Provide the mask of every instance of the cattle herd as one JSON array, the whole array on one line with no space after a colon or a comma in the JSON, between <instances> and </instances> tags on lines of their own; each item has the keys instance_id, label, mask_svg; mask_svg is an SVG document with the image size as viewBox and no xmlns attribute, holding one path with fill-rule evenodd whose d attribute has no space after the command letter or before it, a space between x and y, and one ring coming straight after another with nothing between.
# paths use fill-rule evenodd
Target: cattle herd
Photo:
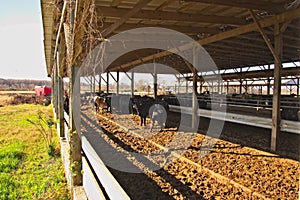
<instances>
[{"instance_id":1,"label":"cattle herd","mask_svg":"<svg viewBox=\"0 0 300 200\"><path fill-rule=\"evenodd\" d=\"M83 95L82 103L92 102L95 108L96 112L106 112L122 114L137 114L140 118L140 126L146 126L146 119L148 116L151 120L152 128L155 122L155 120L162 129L164 127L169 109L169 105L191 107L192 105L192 95L185 94L169 95L159 95L155 100L153 97L136 95L132 96L125 94L115 94L102 92L93 94ZM267 109L272 109L272 97L260 95L225 95L203 94L197 95L197 103L199 108L204 109L212 109L212 104L225 105L229 105L242 106L250 106L254 108ZM300 105L299 98L292 98L289 96L282 96L282 108L281 115L282 119L297 121L300 121Z\"/></svg>"},{"instance_id":2,"label":"cattle herd","mask_svg":"<svg viewBox=\"0 0 300 200\"><path fill-rule=\"evenodd\" d=\"M164 126L167 118L167 114L169 110L169 105L164 99L160 98L155 99L148 96L144 96L136 95L132 97L128 95L120 95L100 93L96 93L93 99L93 103L96 111L101 113L106 112L122 114L137 114L140 118L140 126L146 126L146 119L148 116L151 120L151 131L154 126L156 121L157 122L161 130Z\"/></svg>"}]
</instances>

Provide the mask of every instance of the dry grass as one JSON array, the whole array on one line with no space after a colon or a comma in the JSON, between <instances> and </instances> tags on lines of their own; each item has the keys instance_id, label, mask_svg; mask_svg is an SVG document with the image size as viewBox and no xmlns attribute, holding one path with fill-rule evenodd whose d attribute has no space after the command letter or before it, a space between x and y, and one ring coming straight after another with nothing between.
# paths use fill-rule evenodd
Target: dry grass
<instances>
[{"instance_id":1,"label":"dry grass","mask_svg":"<svg viewBox=\"0 0 300 200\"><path fill-rule=\"evenodd\" d=\"M0 107L1 107L5 106L10 105L14 98L13 96L5 94L0 93Z\"/></svg>"}]
</instances>

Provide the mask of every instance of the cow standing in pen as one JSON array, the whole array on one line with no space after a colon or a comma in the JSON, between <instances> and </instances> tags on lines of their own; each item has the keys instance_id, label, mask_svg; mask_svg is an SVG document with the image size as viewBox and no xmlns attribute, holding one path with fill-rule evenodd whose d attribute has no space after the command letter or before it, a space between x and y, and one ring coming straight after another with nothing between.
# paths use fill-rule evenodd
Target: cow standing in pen
<instances>
[{"instance_id":1,"label":"cow standing in pen","mask_svg":"<svg viewBox=\"0 0 300 200\"><path fill-rule=\"evenodd\" d=\"M155 104L151 106L150 110L151 128L150 130L151 132L155 124L155 122L157 122L160 128L160 132L164 126L165 128L165 125L167 117L167 111L163 104L161 104L158 102L155 103Z\"/></svg>"},{"instance_id":2,"label":"cow standing in pen","mask_svg":"<svg viewBox=\"0 0 300 200\"><path fill-rule=\"evenodd\" d=\"M162 100L158 101L157 101L153 98L146 96L142 96L144 97L136 97L131 99L132 109L131 107L132 113L137 113L140 117L140 125L142 126L146 126L146 118L150 116L151 122L151 132L153 128L156 121L157 122L161 129L165 126L166 118L167 118L168 104Z\"/></svg>"},{"instance_id":3,"label":"cow standing in pen","mask_svg":"<svg viewBox=\"0 0 300 200\"><path fill-rule=\"evenodd\" d=\"M99 111L103 112L103 110L106 110L107 112L111 112L111 97L107 95L96 95L93 100L94 100L94 104L96 112L98 113Z\"/></svg>"},{"instance_id":4,"label":"cow standing in pen","mask_svg":"<svg viewBox=\"0 0 300 200\"><path fill-rule=\"evenodd\" d=\"M144 97L139 97L135 99L133 99L133 106L132 104L133 110L136 110L136 112L140 117L140 125L143 126L143 125L146 126L146 119L149 115L149 111L151 106L154 104L155 100L153 98L146 96L142 96Z\"/></svg>"}]
</instances>

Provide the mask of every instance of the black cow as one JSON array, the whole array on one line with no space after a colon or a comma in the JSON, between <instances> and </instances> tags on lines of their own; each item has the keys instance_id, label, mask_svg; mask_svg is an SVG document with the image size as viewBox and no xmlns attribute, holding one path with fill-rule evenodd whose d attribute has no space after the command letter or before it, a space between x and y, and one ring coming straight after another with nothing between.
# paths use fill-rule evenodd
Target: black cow
<instances>
[{"instance_id":1,"label":"black cow","mask_svg":"<svg viewBox=\"0 0 300 200\"><path fill-rule=\"evenodd\" d=\"M149 111L151 106L154 105L155 101L153 98L146 96L142 96L144 97L137 97L133 99L132 100L132 107L133 113L136 112L140 117L140 124L142 127L142 125L146 126L146 119L149 115Z\"/></svg>"},{"instance_id":2,"label":"black cow","mask_svg":"<svg viewBox=\"0 0 300 200\"><path fill-rule=\"evenodd\" d=\"M151 122L151 131L153 127L156 120L161 128L165 125L165 124L167 116L167 113L169 109L168 103L162 100L157 100L157 101L153 98L147 96L143 96L143 97L138 96L131 99L131 113L139 115L141 120L140 124L142 127L142 125L146 126L146 118L150 116Z\"/></svg>"}]
</instances>

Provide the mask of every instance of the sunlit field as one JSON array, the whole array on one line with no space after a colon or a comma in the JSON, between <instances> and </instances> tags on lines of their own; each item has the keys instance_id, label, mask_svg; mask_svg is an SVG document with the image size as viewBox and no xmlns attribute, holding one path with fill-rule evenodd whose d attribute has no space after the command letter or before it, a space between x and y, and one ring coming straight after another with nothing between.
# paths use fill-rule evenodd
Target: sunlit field
<instances>
[{"instance_id":1,"label":"sunlit field","mask_svg":"<svg viewBox=\"0 0 300 200\"><path fill-rule=\"evenodd\" d=\"M14 106L5 106L0 108L0 193L0 199L71 199L64 175L64 171L59 152L59 142L54 130L52 130L53 137L54 155L49 155L48 151L48 146L43 136L36 126L29 121L38 122L38 112L43 113L42 118L52 119L52 110L51 106L45 107L47 106L28 104L21 104ZM49 134L52 131L46 130Z\"/></svg>"}]
</instances>

